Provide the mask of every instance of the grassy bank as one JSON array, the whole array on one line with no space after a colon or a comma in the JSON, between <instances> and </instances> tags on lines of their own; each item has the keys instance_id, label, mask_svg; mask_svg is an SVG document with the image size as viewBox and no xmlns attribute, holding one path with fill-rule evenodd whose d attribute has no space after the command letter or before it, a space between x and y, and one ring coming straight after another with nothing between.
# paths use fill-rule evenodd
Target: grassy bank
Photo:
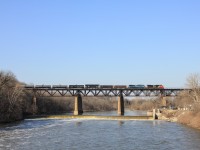
<instances>
[{"instance_id":1,"label":"grassy bank","mask_svg":"<svg viewBox=\"0 0 200 150\"><path fill-rule=\"evenodd\" d=\"M187 125L194 128L200 129L200 112L196 112L186 111L187 112L183 112L178 115L177 120L179 123Z\"/></svg>"},{"instance_id":2,"label":"grassy bank","mask_svg":"<svg viewBox=\"0 0 200 150\"><path fill-rule=\"evenodd\" d=\"M177 122L194 128L200 129L200 112L192 111L170 110L164 110L163 109L162 114L159 118L159 119L166 120L174 122Z\"/></svg>"}]
</instances>

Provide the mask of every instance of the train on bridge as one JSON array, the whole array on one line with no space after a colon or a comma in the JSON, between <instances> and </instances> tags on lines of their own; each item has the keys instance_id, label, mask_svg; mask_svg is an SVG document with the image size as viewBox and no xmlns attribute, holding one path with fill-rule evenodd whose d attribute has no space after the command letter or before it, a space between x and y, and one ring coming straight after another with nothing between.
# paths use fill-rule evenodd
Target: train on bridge
<instances>
[{"instance_id":1,"label":"train on bridge","mask_svg":"<svg viewBox=\"0 0 200 150\"><path fill-rule=\"evenodd\" d=\"M49 85L25 85L25 88L35 88L48 89L52 88L53 89L164 89L164 86L162 85L146 85L146 86L142 84L134 85L107 85L91 84L86 84L84 85L51 85L53 86Z\"/></svg>"}]
</instances>

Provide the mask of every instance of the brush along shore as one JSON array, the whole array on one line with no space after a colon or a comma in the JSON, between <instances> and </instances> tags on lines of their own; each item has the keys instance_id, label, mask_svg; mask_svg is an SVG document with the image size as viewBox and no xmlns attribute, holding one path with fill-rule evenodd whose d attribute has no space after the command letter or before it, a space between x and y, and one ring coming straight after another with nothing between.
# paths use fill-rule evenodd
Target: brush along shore
<instances>
[{"instance_id":1,"label":"brush along shore","mask_svg":"<svg viewBox=\"0 0 200 150\"><path fill-rule=\"evenodd\" d=\"M157 113L158 119L163 120L169 121L172 122L177 122L194 128L199 129L200 129L200 112L184 110L162 110L161 113Z\"/></svg>"}]
</instances>

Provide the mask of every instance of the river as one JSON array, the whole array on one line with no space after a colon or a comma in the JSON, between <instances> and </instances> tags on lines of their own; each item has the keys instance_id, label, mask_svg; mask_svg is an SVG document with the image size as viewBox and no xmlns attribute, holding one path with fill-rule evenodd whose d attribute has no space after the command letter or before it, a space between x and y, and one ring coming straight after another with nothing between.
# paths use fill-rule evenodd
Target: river
<instances>
[{"instance_id":1,"label":"river","mask_svg":"<svg viewBox=\"0 0 200 150\"><path fill-rule=\"evenodd\" d=\"M77 149L86 150L90 149L93 150L155 150L189 150L187 149L196 150L200 150L200 131L180 124L163 121L155 120L157 121L131 121L101 120L79 119L29 119L15 123L3 125L0 125L0 149L3 150L73 150L79 150ZM102 113L89 113L87 114L106 115L104 114L111 115L116 114L116 112L106 112ZM129 111L127 114L129 115L134 114L143 114L143 112L133 112Z\"/></svg>"}]
</instances>

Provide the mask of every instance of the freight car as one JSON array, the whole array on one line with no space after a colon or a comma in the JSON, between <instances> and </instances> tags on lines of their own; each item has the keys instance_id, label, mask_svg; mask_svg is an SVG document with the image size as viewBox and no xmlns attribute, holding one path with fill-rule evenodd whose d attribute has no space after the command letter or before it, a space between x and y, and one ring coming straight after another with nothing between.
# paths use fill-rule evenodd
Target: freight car
<instances>
[{"instance_id":1,"label":"freight car","mask_svg":"<svg viewBox=\"0 0 200 150\"><path fill-rule=\"evenodd\" d=\"M164 86L162 85L147 85L147 88L152 89L152 88L155 89L164 89Z\"/></svg>"},{"instance_id":2,"label":"freight car","mask_svg":"<svg viewBox=\"0 0 200 150\"><path fill-rule=\"evenodd\" d=\"M57 89L64 89L69 87L66 85L53 85L52 88Z\"/></svg>"},{"instance_id":3,"label":"freight car","mask_svg":"<svg viewBox=\"0 0 200 150\"><path fill-rule=\"evenodd\" d=\"M123 89L128 87L125 85L114 85L114 87L112 88Z\"/></svg>"},{"instance_id":4,"label":"freight car","mask_svg":"<svg viewBox=\"0 0 200 150\"><path fill-rule=\"evenodd\" d=\"M113 85L100 85L100 88L113 88Z\"/></svg>"},{"instance_id":5,"label":"freight car","mask_svg":"<svg viewBox=\"0 0 200 150\"><path fill-rule=\"evenodd\" d=\"M84 88L84 85L69 85L69 88Z\"/></svg>"},{"instance_id":6,"label":"freight car","mask_svg":"<svg viewBox=\"0 0 200 150\"><path fill-rule=\"evenodd\" d=\"M146 88L145 85L139 84L137 85L130 85L128 86L129 88L140 89Z\"/></svg>"},{"instance_id":7,"label":"freight car","mask_svg":"<svg viewBox=\"0 0 200 150\"><path fill-rule=\"evenodd\" d=\"M38 88L47 89L51 88L51 85L36 85L35 88Z\"/></svg>"},{"instance_id":8,"label":"freight car","mask_svg":"<svg viewBox=\"0 0 200 150\"><path fill-rule=\"evenodd\" d=\"M85 84L85 88L99 88L99 84Z\"/></svg>"}]
</instances>

